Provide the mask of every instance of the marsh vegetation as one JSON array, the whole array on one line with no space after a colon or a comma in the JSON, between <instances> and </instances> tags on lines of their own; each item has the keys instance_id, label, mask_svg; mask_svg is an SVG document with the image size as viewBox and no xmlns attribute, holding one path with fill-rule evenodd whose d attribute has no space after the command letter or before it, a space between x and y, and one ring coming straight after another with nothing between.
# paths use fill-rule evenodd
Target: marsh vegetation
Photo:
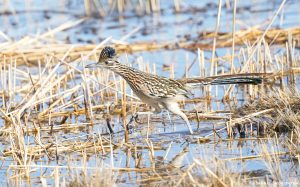
<instances>
[{"instance_id":1,"label":"marsh vegetation","mask_svg":"<svg viewBox=\"0 0 300 187\"><path fill-rule=\"evenodd\" d=\"M193 186L290 185L299 185L300 105L299 79L300 65L300 13L298 8L300 4L297 0L241 1L232 0L206 1L114 0L54 1L29 1L9 0L0 3L0 93L0 170L1 185L14 186L56 185L61 186L110 186L114 185ZM85 65L97 60L100 51L106 44L117 48L121 62L144 71L190 82L193 97L179 103L191 123L197 135L190 135L183 121L177 116L165 113L133 117L136 112L150 111L149 107L136 97L122 78L105 69L84 69ZM209 77L225 77L239 74L262 77L263 83L256 85L205 85L193 84L194 80L205 80Z\"/></svg>"}]
</instances>

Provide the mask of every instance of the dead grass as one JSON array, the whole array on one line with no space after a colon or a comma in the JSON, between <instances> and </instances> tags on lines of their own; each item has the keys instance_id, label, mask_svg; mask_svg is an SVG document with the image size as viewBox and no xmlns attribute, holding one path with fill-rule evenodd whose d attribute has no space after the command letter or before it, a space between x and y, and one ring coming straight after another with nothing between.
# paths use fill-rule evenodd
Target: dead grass
<instances>
[{"instance_id":1,"label":"dead grass","mask_svg":"<svg viewBox=\"0 0 300 187\"><path fill-rule=\"evenodd\" d=\"M248 119L245 123L249 125L249 121L253 125L255 125L261 135L268 134L276 132L291 132L298 128L300 124L299 119L300 106L299 108L300 100L299 90L295 89L292 90L286 89L283 90L279 89L267 95L262 95L258 100L250 104L245 105L240 108L235 112L237 116L241 117L249 114L250 113L257 113L261 111L268 111L263 113L262 113L254 118ZM241 123L238 124L241 125Z\"/></svg>"},{"instance_id":2,"label":"dead grass","mask_svg":"<svg viewBox=\"0 0 300 187\"><path fill-rule=\"evenodd\" d=\"M163 128L171 129L170 121L175 121L174 117L153 116L132 120L131 115L138 111L148 111L149 107L142 103L126 87L124 80L109 71L100 69L91 71L83 68L89 60L96 60L99 52L112 38L108 38L98 45L83 45L57 44L52 36L82 23L85 19L69 22L36 37L29 36L17 41L10 41L0 44L0 129L2 169L5 170L8 185L31 185L40 183L44 186L53 184L65 186L110 186L120 184L151 185L197 186L201 185L222 186L264 185L299 182L294 175L288 175L281 169L285 158L289 159L289 163L299 162L299 142L300 134L299 111L300 93L296 90L300 59L298 47L300 34L298 28L284 30L280 29L269 29L274 21L270 21L266 30L260 30L253 28L226 33L218 33L218 23L215 31L200 34L198 38L184 37L177 41L142 42L125 45L115 40L111 44L121 53L135 53L139 51L185 49L192 51L197 50L197 56L187 69L184 77L179 79L188 83L203 83L218 79L241 76L262 77L263 83L259 85L220 86L200 85L191 88L196 94L194 98L181 103L191 120L196 119L201 133L206 133L205 137L189 137L173 134L161 133ZM216 56L206 59L207 50L216 49L220 47L232 47L233 55ZM243 170L246 162L251 164L253 160L262 162L266 169L251 171ZM136 11L160 12L159 1L146 1L150 4ZM235 126L242 126L247 135L245 139L234 139ZM155 65L151 69L148 64L140 63L139 68L144 71L158 72ZM117 1L112 7L122 13L125 6L124 1ZM243 142L255 150L249 154L243 155ZM199 76L190 77L189 72L191 68L199 68ZM174 1L175 12L180 12L180 1ZM86 14L92 14L91 5L86 1ZM211 144L215 155L202 149ZM228 107L216 111L212 110L214 104ZM202 125L208 123L212 125L211 129L201 129ZM250 103L238 108L240 100ZM128 124L134 126L134 131L127 130ZM280 7L275 13L273 19L280 11ZM192 156L191 163L185 160ZM142 0L138 6L144 6ZM170 65L170 72L175 72ZM113 136L109 128L114 130ZM220 3L219 14L222 7Z\"/></svg>"},{"instance_id":3,"label":"dead grass","mask_svg":"<svg viewBox=\"0 0 300 187\"><path fill-rule=\"evenodd\" d=\"M91 173L84 172L79 170L71 171L70 172L69 176L63 179L62 186L71 187L108 187L115 186L115 182L113 178L113 174L112 170L108 169L100 169L100 168L95 171L94 169Z\"/></svg>"}]
</instances>

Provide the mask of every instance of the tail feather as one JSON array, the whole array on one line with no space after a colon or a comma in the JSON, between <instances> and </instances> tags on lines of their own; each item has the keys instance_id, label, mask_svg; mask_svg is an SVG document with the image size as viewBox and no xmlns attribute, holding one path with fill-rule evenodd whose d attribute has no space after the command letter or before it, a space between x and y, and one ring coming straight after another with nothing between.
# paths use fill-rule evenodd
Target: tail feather
<instances>
[{"instance_id":1,"label":"tail feather","mask_svg":"<svg viewBox=\"0 0 300 187\"><path fill-rule=\"evenodd\" d=\"M204 85L216 85L233 84L256 84L254 85L261 84L262 82L262 78L258 77L232 77L228 78L225 78L215 79L210 82L204 83Z\"/></svg>"},{"instance_id":2,"label":"tail feather","mask_svg":"<svg viewBox=\"0 0 300 187\"><path fill-rule=\"evenodd\" d=\"M245 74L225 75L220 75L208 77L197 77L181 79L177 80L185 84L194 84L211 85L238 84L255 84L253 85L261 84L265 78L268 74L266 73L243 73Z\"/></svg>"}]
</instances>

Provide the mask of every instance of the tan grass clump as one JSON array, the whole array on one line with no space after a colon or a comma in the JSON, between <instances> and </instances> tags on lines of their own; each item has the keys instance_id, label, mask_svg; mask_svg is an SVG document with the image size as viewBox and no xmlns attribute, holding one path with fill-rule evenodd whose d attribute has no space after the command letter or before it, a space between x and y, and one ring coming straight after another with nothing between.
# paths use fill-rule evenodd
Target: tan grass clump
<instances>
[{"instance_id":1,"label":"tan grass clump","mask_svg":"<svg viewBox=\"0 0 300 187\"><path fill-rule=\"evenodd\" d=\"M93 171L88 173L86 172L76 170L69 173L68 179L65 179L65 185L61 185L63 186L68 187L108 187L115 186L115 182L113 179L113 173L111 169L100 169L99 167L99 170Z\"/></svg>"},{"instance_id":2,"label":"tan grass clump","mask_svg":"<svg viewBox=\"0 0 300 187\"><path fill-rule=\"evenodd\" d=\"M283 90L279 90L275 91L270 94L266 95L262 95L258 100L250 104L246 104L235 111L235 117L238 116L240 117L250 113L255 113L266 110L268 111L244 122L246 123L251 122L249 123L254 124L259 128L260 127L261 133L265 134L267 132L284 132L291 131L296 128L300 128L300 94L298 90L294 89L285 89Z\"/></svg>"}]
</instances>

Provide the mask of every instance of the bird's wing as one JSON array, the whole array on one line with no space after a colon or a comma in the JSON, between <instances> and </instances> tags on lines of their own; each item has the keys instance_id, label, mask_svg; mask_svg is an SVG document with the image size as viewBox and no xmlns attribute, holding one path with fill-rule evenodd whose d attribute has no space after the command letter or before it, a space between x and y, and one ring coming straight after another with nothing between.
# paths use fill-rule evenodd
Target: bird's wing
<instances>
[{"instance_id":1,"label":"bird's wing","mask_svg":"<svg viewBox=\"0 0 300 187\"><path fill-rule=\"evenodd\" d=\"M185 85L175 80L162 77L155 76L151 81L145 81L143 84L144 90L143 90L146 95L153 98L170 98L175 97L178 95L183 95L186 97L191 93L186 89Z\"/></svg>"}]
</instances>

